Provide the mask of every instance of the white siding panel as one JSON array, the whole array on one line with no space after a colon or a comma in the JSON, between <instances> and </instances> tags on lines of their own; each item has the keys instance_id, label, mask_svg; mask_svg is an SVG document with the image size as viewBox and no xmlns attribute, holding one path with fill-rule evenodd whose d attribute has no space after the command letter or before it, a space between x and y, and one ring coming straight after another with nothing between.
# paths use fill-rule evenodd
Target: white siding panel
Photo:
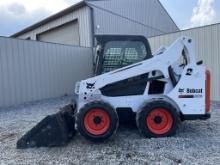
<instances>
[{"instance_id":1,"label":"white siding panel","mask_svg":"<svg viewBox=\"0 0 220 165\"><path fill-rule=\"evenodd\" d=\"M191 37L194 41L196 55L197 60L203 60L208 69L211 71L212 75L212 99L215 100L220 100L220 88L219 84L220 80L220 64L219 66L220 60L219 54L220 52L220 24L216 24L214 25L208 26L186 30L180 32L163 35L150 38L149 39L152 51L156 51L159 47L163 45L168 46L173 42L179 37L182 36L186 36Z\"/></svg>"},{"instance_id":2,"label":"white siding panel","mask_svg":"<svg viewBox=\"0 0 220 165\"><path fill-rule=\"evenodd\" d=\"M81 47L75 47L64 45L55 44L32 41L21 40L17 39L5 38L0 37L0 73L1 77L0 82L0 107L8 106L22 103L32 101L62 96L66 94L72 94L74 90L74 86L75 82L89 77L92 75L92 60L93 62L92 50L91 48Z\"/></svg>"}]
</instances>

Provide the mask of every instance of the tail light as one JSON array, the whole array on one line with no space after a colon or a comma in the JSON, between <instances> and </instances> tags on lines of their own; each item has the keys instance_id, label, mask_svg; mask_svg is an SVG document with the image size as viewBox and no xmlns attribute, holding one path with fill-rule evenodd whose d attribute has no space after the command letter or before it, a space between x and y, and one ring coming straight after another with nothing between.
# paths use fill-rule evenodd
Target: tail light
<instances>
[{"instance_id":1,"label":"tail light","mask_svg":"<svg viewBox=\"0 0 220 165\"><path fill-rule=\"evenodd\" d=\"M206 70L206 94L205 99L206 109L206 113L210 112L211 102L211 74L209 70Z\"/></svg>"}]
</instances>

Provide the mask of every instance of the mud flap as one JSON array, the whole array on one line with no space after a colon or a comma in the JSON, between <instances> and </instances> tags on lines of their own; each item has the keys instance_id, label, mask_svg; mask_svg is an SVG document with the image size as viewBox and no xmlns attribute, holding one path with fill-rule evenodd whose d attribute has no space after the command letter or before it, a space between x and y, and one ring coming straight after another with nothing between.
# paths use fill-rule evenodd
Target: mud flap
<instances>
[{"instance_id":1,"label":"mud flap","mask_svg":"<svg viewBox=\"0 0 220 165\"><path fill-rule=\"evenodd\" d=\"M46 117L35 126L22 137L17 142L17 147L18 149L22 149L36 147L50 147L63 146L65 145L71 140L75 133L75 120L74 116L75 108L75 104L70 104L60 109L60 110L57 114L51 115Z\"/></svg>"}]
</instances>

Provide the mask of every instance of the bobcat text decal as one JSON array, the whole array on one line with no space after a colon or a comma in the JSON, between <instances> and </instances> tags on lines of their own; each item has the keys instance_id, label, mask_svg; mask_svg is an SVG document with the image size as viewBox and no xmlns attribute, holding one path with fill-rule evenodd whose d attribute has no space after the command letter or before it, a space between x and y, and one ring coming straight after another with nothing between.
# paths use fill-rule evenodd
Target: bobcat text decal
<instances>
[{"instance_id":1,"label":"bobcat text decal","mask_svg":"<svg viewBox=\"0 0 220 165\"><path fill-rule=\"evenodd\" d=\"M179 94L180 92L179 98L200 98L204 95L201 94L203 93L203 89L201 88L197 89L193 88L179 88Z\"/></svg>"}]
</instances>

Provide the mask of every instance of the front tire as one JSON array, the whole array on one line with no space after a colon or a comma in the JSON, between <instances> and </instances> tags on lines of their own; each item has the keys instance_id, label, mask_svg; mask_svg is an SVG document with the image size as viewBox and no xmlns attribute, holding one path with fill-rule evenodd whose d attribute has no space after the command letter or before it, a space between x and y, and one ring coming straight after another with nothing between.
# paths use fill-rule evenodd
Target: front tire
<instances>
[{"instance_id":1,"label":"front tire","mask_svg":"<svg viewBox=\"0 0 220 165\"><path fill-rule=\"evenodd\" d=\"M179 124L179 117L177 109L170 103L166 101L162 100L155 100L150 102L149 102L145 105L137 112L136 119L136 123L140 133L146 137L151 138L155 138L162 137L171 136L175 134Z\"/></svg>"},{"instance_id":2,"label":"front tire","mask_svg":"<svg viewBox=\"0 0 220 165\"><path fill-rule=\"evenodd\" d=\"M109 105L109 104L99 101L95 101L87 104L79 110L79 111L76 118L77 129L81 135L87 139L88 140L94 142L102 142L108 139L113 135L116 133L119 123L118 116L116 110Z\"/></svg>"}]
</instances>

